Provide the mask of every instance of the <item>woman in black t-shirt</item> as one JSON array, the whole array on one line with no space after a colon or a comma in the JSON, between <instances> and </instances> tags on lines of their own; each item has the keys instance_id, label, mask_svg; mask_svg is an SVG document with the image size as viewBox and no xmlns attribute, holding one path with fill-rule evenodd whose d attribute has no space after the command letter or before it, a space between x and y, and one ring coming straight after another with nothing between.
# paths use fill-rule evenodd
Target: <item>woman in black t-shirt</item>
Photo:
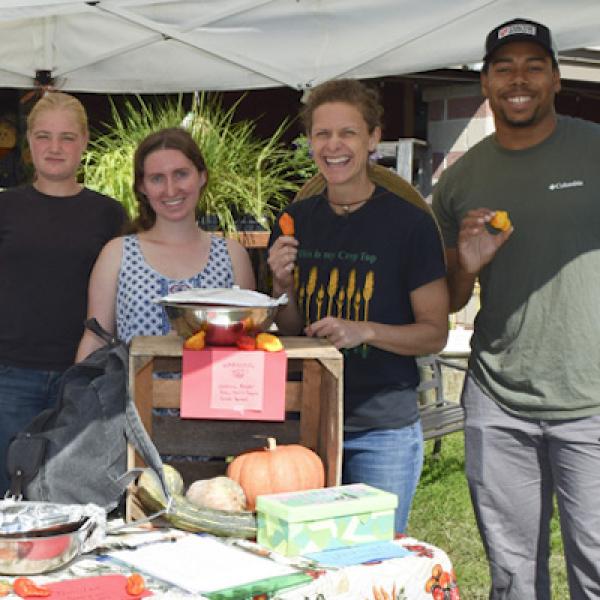
<instances>
[{"instance_id":1,"label":"woman in black t-shirt","mask_svg":"<svg viewBox=\"0 0 600 600\"><path fill-rule=\"evenodd\" d=\"M294 236L283 235L277 226L273 231L268 260L273 273L274 296L286 292L292 301L279 312L278 325L282 333L324 337L344 352L344 444L343 483L363 482L399 495L395 525L397 532L404 531L412 498L421 471L423 441L417 406L418 374L413 356L441 351L446 341L448 308L443 251L437 228L428 207L409 185L398 186L410 192L410 199L392 187L377 186L370 175L369 156L380 141L382 112L375 93L355 80L336 80L321 85L312 90L302 114L315 161L323 181L323 190L286 208L295 223Z\"/></svg>"},{"instance_id":2,"label":"woman in black t-shirt","mask_svg":"<svg viewBox=\"0 0 600 600\"><path fill-rule=\"evenodd\" d=\"M60 374L73 363L77 345L82 334L86 310L88 278L97 255L106 242L120 232L126 215L117 201L85 188L77 181L77 174L88 139L87 117L84 108L76 98L60 92L50 92L37 102L29 114L27 125L27 137L35 172L34 184L7 190L0 194L0 270L3 279L0 294L0 497L8 487L5 459L8 442L40 412L55 403Z\"/></svg>"}]
</instances>

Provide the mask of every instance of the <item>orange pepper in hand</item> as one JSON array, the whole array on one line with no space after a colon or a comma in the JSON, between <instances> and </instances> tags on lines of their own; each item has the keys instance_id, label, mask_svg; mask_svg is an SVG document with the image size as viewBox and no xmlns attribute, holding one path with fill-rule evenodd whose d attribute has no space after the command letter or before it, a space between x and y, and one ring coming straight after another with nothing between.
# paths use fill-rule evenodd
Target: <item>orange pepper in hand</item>
<instances>
[{"instance_id":1,"label":"orange pepper in hand","mask_svg":"<svg viewBox=\"0 0 600 600\"><path fill-rule=\"evenodd\" d=\"M51 590L42 586L38 586L34 581L26 577L17 577L13 583L13 589L14 593L23 598L38 597L47 597L51 595Z\"/></svg>"},{"instance_id":2,"label":"orange pepper in hand","mask_svg":"<svg viewBox=\"0 0 600 600\"><path fill-rule=\"evenodd\" d=\"M134 596L138 596L142 594L146 588L144 578L138 573L134 573L127 577L126 588L127 594Z\"/></svg>"},{"instance_id":3,"label":"orange pepper in hand","mask_svg":"<svg viewBox=\"0 0 600 600\"><path fill-rule=\"evenodd\" d=\"M510 220L508 216L508 212L499 210L495 214L490 223L491 226L502 231L507 231L512 226Z\"/></svg>"},{"instance_id":4,"label":"orange pepper in hand","mask_svg":"<svg viewBox=\"0 0 600 600\"><path fill-rule=\"evenodd\" d=\"M283 234L284 235L293 237L295 234L294 219L289 213L285 212L280 215L278 223Z\"/></svg>"},{"instance_id":5,"label":"orange pepper in hand","mask_svg":"<svg viewBox=\"0 0 600 600\"><path fill-rule=\"evenodd\" d=\"M202 350L205 346L205 331L200 331L187 339L184 343L184 348L190 350Z\"/></svg>"},{"instance_id":6,"label":"orange pepper in hand","mask_svg":"<svg viewBox=\"0 0 600 600\"><path fill-rule=\"evenodd\" d=\"M262 350L270 352L274 352L283 350L283 345L279 338L273 334L265 333L259 333L256 338L256 348Z\"/></svg>"}]
</instances>

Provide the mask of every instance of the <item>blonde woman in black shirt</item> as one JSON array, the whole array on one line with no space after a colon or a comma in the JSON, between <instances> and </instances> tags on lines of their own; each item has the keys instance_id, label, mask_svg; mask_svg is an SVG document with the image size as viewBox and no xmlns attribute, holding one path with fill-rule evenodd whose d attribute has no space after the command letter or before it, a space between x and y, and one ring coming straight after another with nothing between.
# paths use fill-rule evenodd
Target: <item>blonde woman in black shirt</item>
<instances>
[{"instance_id":1,"label":"blonde woman in black shirt","mask_svg":"<svg viewBox=\"0 0 600 600\"><path fill-rule=\"evenodd\" d=\"M118 202L83 187L76 178L82 155L88 141L87 117L84 107L75 97L63 93L49 92L35 104L27 120L27 138L35 171L33 184L1 192L0 197L0 270L3 279L0 289L0 450L0 496L8 487L5 452L9 440L40 412L54 404L61 373L72 364L83 327L86 311L88 278L97 255L106 242L120 232L126 215Z\"/></svg>"}]
</instances>

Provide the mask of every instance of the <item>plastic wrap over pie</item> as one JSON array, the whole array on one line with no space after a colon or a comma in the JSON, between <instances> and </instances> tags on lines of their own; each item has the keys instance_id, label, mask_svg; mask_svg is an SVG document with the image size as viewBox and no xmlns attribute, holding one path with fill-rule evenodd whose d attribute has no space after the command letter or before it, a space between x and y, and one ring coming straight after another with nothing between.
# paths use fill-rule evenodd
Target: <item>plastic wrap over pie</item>
<instances>
[{"instance_id":1,"label":"plastic wrap over pie","mask_svg":"<svg viewBox=\"0 0 600 600\"><path fill-rule=\"evenodd\" d=\"M235 286L231 288L197 288L189 289L173 293L163 297L158 301L162 304L197 304L219 306L266 307L273 307L286 304L288 300L286 295L284 294L278 298L273 298L267 295L253 290L243 289Z\"/></svg>"}]
</instances>

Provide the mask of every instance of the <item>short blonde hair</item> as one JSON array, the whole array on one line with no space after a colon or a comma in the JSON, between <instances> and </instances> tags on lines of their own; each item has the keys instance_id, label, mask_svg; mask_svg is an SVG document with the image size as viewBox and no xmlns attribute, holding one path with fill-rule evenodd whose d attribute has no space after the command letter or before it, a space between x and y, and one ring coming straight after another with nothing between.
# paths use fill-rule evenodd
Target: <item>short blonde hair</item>
<instances>
[{"instance_id":1,"label":"short blonde hair","mask_svg":"<svg viewBox=\"0 0 600 600\"><path fill-rule=\"evenodd\" d=\"M86 110L80 101L76 98L68 93L49 91L34 105L27 118L27 131L31 132L39 115L44 112L50 110L66 110L72 113L80 127L82 133L88 134L88 122Z\"/></svg>"}]
</instances>

